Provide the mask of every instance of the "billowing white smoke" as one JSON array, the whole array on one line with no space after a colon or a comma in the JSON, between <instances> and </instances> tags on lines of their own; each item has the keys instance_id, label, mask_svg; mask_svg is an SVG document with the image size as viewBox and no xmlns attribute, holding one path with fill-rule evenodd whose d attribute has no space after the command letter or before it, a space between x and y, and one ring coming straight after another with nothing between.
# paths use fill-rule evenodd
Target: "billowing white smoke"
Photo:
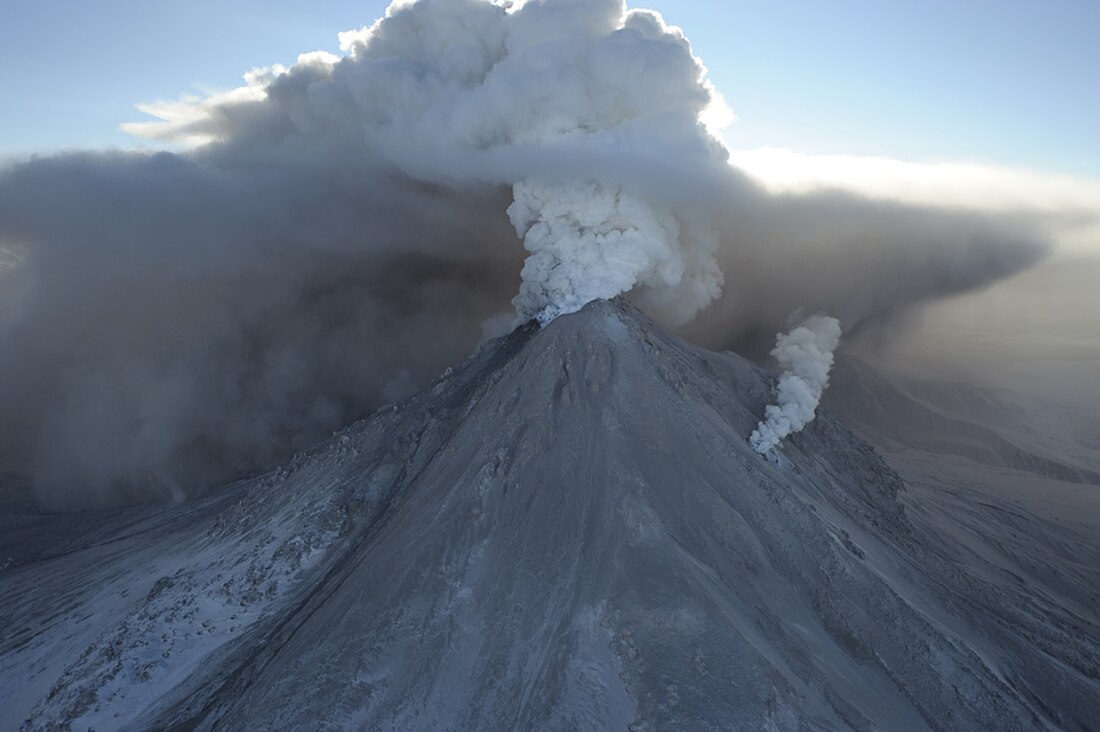
<instances>
[{"instance_id":1,"label":"billowing white smoke","mask_svg":"<svg viewBox=\"0 0 1100 732\"><path fill-rule=\"evenodd\" d=\"M810 318L789 333L778 335L772 354L783 370L778 382L776 403L767 406L764 419L750 437L750 445L761 454L766 454L781 443L784 438L805 428L814 418L823 393L827 385L834 358L833 353L839 344L841 333L840 322L834 318L820 315Z\"/></svg>"},{"instance_id":2,"label":"billowing white smoke","mask_svg":"<svg viewBox=\"0 0 1100 732\"><path fill-rule=\"evenodd\" d=\"M515 200L507 212L531 255L523 266L521 290L513 302L520 320L535 318L544 323L562 314L576 311L593 300L630 292L640 286L657 292L683 290L683 316L688 317L717 294L722 279L712 256L717 247L717 235L696 242L703 257L693 262L680 244L681 227L672 211L658 209L625 190L596 183L541 184L527 181L514 185Z\"/></svg>"},{"instance_id":3,"label":"billowing white smoke","mask_svg":"<svg viewBox=\"0 0 1100 732\"><path fill-rule=\"evenodd\" d=\"M684 322L720 294L722 275L716 260L718 242L713 223L655 193L649 179L660 179L669 166L705 171L708 165L723 166L728 156L701 120L715 118L724 107L682 33L649 10L627 10L623 0L533 0L526 2L475 0L424 0L391 6L385 18L365 29L340 35L347 58L308 54L293 68L252 73L248 86L218 104L208 100L162 112L180 119L130 127L139 134L179 140L226 137L226 119L238 100L268 95L288 105L292 121L301 131L362 135L367 154L379 156L417 179L456 187L485 182L514 186L515 201L508 214L532 255L522 273L523 287L515 302L519 318L546 320L577 310L590 301L640 290L640 296L661 304L669 322Z\"/></svg>"}]
</instances>

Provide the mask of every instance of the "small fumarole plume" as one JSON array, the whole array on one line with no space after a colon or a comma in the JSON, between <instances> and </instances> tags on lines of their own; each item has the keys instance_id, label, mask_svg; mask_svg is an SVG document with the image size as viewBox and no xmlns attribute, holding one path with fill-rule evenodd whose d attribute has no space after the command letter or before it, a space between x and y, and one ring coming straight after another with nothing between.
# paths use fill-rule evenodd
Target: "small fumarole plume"
<instances>
[{"instance_id":1,"label":"small fumarole plume","mask_svg":"<svg viewBox=\"0 0 1100 732\"><path fill-rule=\"evenodd\" d=\"M788 333L778 335L772 354L782 369L776 389L776 403L766 406L765 418L749 438L752 448L761 454L766 454L781 443L784 438L805 428L814 418L823 393L828 384L829 373L833 365L834 353L840 342L841 330L840 323L835 318L819 315L810 318Z\"/></svg>"}]
</instances>

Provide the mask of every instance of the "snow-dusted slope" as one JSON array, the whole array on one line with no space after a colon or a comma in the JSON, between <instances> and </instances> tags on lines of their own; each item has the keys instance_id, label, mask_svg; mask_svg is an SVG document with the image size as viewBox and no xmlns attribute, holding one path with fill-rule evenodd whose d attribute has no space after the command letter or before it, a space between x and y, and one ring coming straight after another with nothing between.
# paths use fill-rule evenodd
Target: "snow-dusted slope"
<instances>
[{"instance_id":1,"label":"snow-dusted slope","mask_svg":"<svg viewBox=\"0 0 1100 732\"><path fill-rule=\"evenodd\" d=\"M746 442L769 397L769 376L735 355L709 353L665 334L626 304L600 302L538 330L530 326L490 345L413 399L350 428L281 470L192 504L94 517L97 525L59 554L26 556L0 575L0 727L190 728L523 729L1083 729L1100 717L1100 624L1095 606L975 568L962 554L974 547L939 540L932 523L910 521L902 480L872 450L826 413L788 443L776 465L755 454ZM1005 543L1019 525L990 520L976 542Z\"/></svg>"}]
</instances>

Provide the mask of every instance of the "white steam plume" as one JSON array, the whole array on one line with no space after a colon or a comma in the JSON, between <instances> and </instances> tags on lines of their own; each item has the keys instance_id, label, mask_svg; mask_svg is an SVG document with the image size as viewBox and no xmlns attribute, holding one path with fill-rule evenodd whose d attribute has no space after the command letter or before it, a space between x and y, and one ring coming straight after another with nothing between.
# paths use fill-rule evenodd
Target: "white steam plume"
<instances>
[{"instance_id":1,"label":"white steam plume","mask_svg":"<svg viewBox=\"0 0 1100 732\"><path fill-rule=\"evenodd\" d=\"M629 292L640 286L654 291L683 289L682 315L675 320L685 320L717 294L721 285L721 273L716 267L713 253L717 248L717 235L695 240L694 259L690 250L680 247L681 227L672 211L658 209L622 189L605 187L597 183L542 184L526 181L514 186L514 202L507 212L531 255L523 266L521 290L513 301L520 321L536 318L543 324L562 314L577 311L588 302Z\"/></svg>"},{"instance_id":2,"label":"white steam plume","mask_svg":"<svg viewBox=\"0 0 1100 732\"><path fill-rule=\"evenodd\" d=\"M672 321L684 322L720 294L722 279L713 224L703 220L681 225L696 214L646 190L648 178L660 178L669 161L698 169L725 165L728 154L700 120L715 118L724 105L682 33L649 10L627 10L623 0L544 0L522 3L481 0L424 0L391 6L385 18L360 31L340 34L345 59L307 53L294 68L250 73L247 87L222 97L230 102L166 106L166 122L130 126L137 134L180 141L239 137L239 123L227 112L264 93L286 106L295 126L310 134L350 133L364 140L367 154L383 158L417 179L457 187L479 182L514 186L515 202L508 214L532 256L522 272L523 287L515 302L518 318L546 320L581 309L586 303L639 290L664 303Z\"/></svg>"},{"instance_id":3,"label":"white steam plume","mask_svg":"<svg viewBox=\"0 0 1100 732\"><path fill-rule=\"evenodd\" d=\"M764 419L750 437L750 444L759 454L766 454L781 443L784 438L805 428L814 418L823 393L827 385L834 358L833 353L839 344L841 333L840 322L834 318L820 315L810 318L789 333L778 335L772 354L783 370L778 382L776 404L767 406Z\"/></svg>"}]
</instances>

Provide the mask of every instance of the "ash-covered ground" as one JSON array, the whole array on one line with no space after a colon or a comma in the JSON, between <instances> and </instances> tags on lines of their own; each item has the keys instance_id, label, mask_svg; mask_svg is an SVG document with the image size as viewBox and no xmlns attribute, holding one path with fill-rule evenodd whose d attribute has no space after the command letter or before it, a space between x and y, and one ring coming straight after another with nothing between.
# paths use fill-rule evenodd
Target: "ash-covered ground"
<instances>
[{"instance_id":1,"label":"ash-covered ground","mask_svg":"<svg viewBox=\"0 0 1100 732\"><path fill-rule=\"evenodd\" d=\"M17 507L7 512L0 572L0 729L271 729L1088 729L1100 716L1100 510L1100 460L1085 445L1075 452L1012 431L1035 415L1008 396L940 385L889 383L858 362L841 361L823 413L767 460L747 442L772 395L773 375L734 354L705 351L664 332L630 306L613 300L491 342L416 397L380 411L267 475L226 487L189 503L47 517Z\"/></svg>"}]
</instances>

